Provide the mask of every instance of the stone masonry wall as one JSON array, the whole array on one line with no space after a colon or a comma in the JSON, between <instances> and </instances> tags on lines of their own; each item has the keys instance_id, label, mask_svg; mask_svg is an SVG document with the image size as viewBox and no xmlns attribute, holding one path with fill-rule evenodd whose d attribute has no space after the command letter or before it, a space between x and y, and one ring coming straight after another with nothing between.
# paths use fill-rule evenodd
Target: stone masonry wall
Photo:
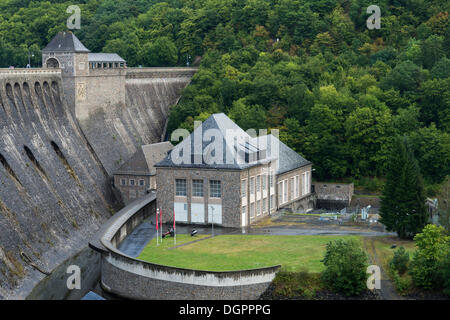
<instances>
[{"instance_id":1,"label":"stone masonry wall","mask_svg":"<svg viewBox=\"0 0 450 320\"><path fill-rule=\"evenodd\" d=\"M168 168L156 168L157 202L157 206L162 209L163 215L163 221L171 221L174 208L175 186L175 179L187 179L187 195L186 199L188 206L188 224L191 220L191 211L192 179L204 179L204 193L205 217L205 223L208 223L208 203L212 201L217 204L217 199L213 199L209 198L209 180L220 180L222 187L222 196L221 200L222 208L222 226L227 227L241 227L240 206L240 172L229 170L210 170L190 169Z\"/></svg>"},{"instance_id":2,"label":"stone masonry wall","mask_svg":"<svg viewBox=\"0 0 450 320\"><path fill-rule=\"evenodd\" d=\"M21 251L44 270L49 271L85 246L89 237L110 214L109 209L114 202L108 176L101 163L93 152L64 100L60 70L16 70L0 70L0 268L0 296L7 298L23 298L44 275L28 265L22 256Z\"/></svg>"}]
</instances>

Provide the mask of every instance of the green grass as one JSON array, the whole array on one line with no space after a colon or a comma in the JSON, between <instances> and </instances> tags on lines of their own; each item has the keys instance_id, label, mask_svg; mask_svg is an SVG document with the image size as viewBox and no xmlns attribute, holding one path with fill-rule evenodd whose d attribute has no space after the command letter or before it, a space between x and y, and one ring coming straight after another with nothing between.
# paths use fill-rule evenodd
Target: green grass
<instances>
[{"instance_id":1,"label":"green grass","mask_svg":"<svg viewBox=\"0 0 450 320\"><path fill-rule=\"evenodd\" d=\"M357 236L275 236L253 235L222 235L169 250L173 245L173 238L165 239L162 245L156 246L156 239L150 242L138 258L150 262L176 267L212 271L228 271L266 267L281 264L285 271L296 272L301 270L311 272L320 272L324 270L322 261L325 251L326 245L329 241L337 239L361 239ZM177 235L177 245L194 240L188 235Z\"/></svg>"}]
</instances>

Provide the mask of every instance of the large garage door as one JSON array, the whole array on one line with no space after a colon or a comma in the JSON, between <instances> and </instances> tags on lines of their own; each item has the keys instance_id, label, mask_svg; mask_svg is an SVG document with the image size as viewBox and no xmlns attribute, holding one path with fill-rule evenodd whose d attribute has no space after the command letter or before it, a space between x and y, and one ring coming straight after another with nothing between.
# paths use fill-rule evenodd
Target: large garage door
<instances>
[{"instance_id":1,"label":"large garage door","mask_svg":"<svg viewBox=\"0 0 450 320\"><path fill-rule=\"evenodd\" d=\"M202 203L192 203L191 206L191 223L205 223L205 208L204 210L205 205Z\"/></svg>"},{"instance_id":2,"label":"large garage door","mask_svg":"<svg viewBox=\"0 0 450 320\"><path fill-rule=\"evenodd\" d=\"M210 204L208 206L208 221L209 223L213 222L216 224L222 224L222 205L218 205Z\"/></svg>"},{"instance_id":3,"label":"large garage door","mask_svg":"<svg viewBox=\"0 0 450 320\"><path fill-rule=\"evenodd\" d=\"M174 203L175 213L175 217L176 221L183 222L187 222L188 220L188 216L187 203L180 202L176 202Z\"/></svg>"}]
</instances>

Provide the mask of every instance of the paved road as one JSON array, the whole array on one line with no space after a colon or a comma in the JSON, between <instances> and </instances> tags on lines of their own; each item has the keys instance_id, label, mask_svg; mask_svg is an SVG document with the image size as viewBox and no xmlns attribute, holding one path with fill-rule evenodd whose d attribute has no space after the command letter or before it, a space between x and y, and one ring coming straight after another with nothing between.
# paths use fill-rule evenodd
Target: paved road
<instances>
[{"instance_id":1,"label":"paved road","mask_svg":"<svg viewBox=\"0 0 450 320\"><path fill-rule=\"evenodd\" d=\"M124 253L134 258L138 257L141 252L145 247L150 240L156 235L156 229L154 225L147 221L145 221L134 229L132 233L125 238L123 242L119 245L118 249Z\"/></svg>"}]
</instances>

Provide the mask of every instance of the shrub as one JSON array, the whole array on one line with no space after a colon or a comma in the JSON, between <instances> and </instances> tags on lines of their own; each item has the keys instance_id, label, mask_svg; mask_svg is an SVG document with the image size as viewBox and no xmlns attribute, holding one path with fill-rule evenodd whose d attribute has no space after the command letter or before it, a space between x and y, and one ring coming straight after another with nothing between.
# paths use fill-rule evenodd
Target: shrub
<instances>
[{"instance_id":1,"label":"shrub","mask_svg":"<svg viewBox=\"0 0 450 320\"><path fill-rule=\"evenodd\" d=\"M306 299L313 299L316 294L316 291L320 289L321 287L320 277L314 273L308 273L307 271L303 270L299 272L289 272L285 270L280 270L282 271L278 272L273 282L274 286L274 296L280 298L295 298L302 297Z\"/></svg>"},{"instance_id":2,"label":"shrub","mask_svg":"<svg viewBox=\"0 0 450 320\"><path fill-rule=\"evenodd\" d=\"M402 295L406 294L412 287L412 283L411 278L407 276L403 277L400 276L398 272L394 269L392 269L390 273L395 286L398 293Z\"/></svg>"},{"instance_id":3,"label":"shrub","mask_svg":"<svg viewBox=\"0 0 450 320\"><path fill-rule=\"evenodd\" d=\"M408 267L409 259L409 255L406 251L404 247L401 247L395 251L393 259L390 262L390 267L396 271L400 274L404 274L406 271Z\"/></svg>"},{"instance_id":4,"label":"shrub","mask_svg":"<svg viewBox=\"0 0 450 320\"><path fill-rule=\"evenodd\" d=\"M423 229L422 233L416 235L414 239L418 248L415 252L410 267L410 273L416 286L425 289L433 289L442 288L443 284L448 278L441 279L439 275L443 272L441 268L448 264L447 258L448 260L450 241L450 236L445 236L445 229L442 227L429 224Z\"/></svg>"},{"instance_id":5,"label":"shrub","mask_svg":"<svg viewBox=\"0 0 450 320\"><path fill-rule=\"evenodd\" d=\"M446 253L445 255L438 265L438 271L436 275L436 283L439 287L443 289L444 294L450 296L450 248L447 247Z\"/></svg>"},{"instance_id":6,"label":"shrub","mask_svg":"<svg viewBox=\"0 0 450 320\"><path fill-rule=\"evenodd\" d=\"M322 275L324 282L334 290L343 293L348 296L361 294L359 293L366 289L366 282L368 277L367 273L368 261L367 256L361 247L360 243L354 240L345 241L340 239L335 241L332 241L327 244L325 256L322 261L326 267L326 268Z\"/></svg>"}]
</instances>

